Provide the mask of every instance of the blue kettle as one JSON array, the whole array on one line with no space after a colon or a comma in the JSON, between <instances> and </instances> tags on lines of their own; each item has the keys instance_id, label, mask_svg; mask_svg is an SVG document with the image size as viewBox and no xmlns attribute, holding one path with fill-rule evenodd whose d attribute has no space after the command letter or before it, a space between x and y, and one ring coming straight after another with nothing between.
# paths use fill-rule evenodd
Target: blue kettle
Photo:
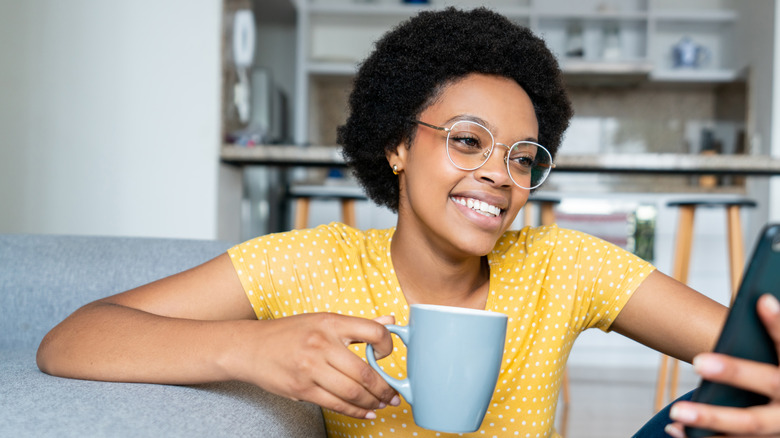
<instances>
[{"instance_id":1,"label":"blue kettle","mask_svg":"<svg viewBox=\"0 0 780 438\"><path fill-rule=\"evenodd\" d=\"M710 61L711 53L708 48L700 44L695 43L689 36L685 36L673 48L673 64L675 68L700 68Z\"/></svg>"}]
</instances>

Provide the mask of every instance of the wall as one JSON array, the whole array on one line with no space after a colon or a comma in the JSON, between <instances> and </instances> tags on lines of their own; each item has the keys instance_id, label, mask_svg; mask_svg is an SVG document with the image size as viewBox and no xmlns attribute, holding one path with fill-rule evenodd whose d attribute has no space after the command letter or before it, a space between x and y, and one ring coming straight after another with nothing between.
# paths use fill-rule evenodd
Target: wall
<instances>
[{"instance_id":1,"label":"wall","mask_svg":"<svg viewBox=\"0 0 780 438\"><path fill-rule=\"evenodd\" d=\"M774 84L780 83L780 32L777 32L778 25L780 25L780 9L774 1L774 12L773 16L775 25L774 39L773 40L774 45L771 52L774 56L771 60L774 74L772 78L775 82L769 82L772 86L772 108L775 110L769 112L772 122L772 126L780 126L780 88ZM780 177L773 177L769 184L769 199L775 200L770 209L769 214L769 221L776 222L780 222ZM780 157L780 136L771 135L771 152L774 157Z\"/></svg>"},{"instance_id":2,"label":"wall","mask_svg":"<svg viewBox=\"0 0 780 438\"><path fill-rule=\"evenodd\" d=\"M106 2L98 0L74 0L66 2L51 0L0 0L0 207L0 232L133 235L209 238L217 237L219 200L218 186L238 185L234 170L218 167L221 4L219 0ZM222 227L220 233L229 233L231 227Z\"/></svg>"},{"instance_id":3,"label":"wall","mask_svg":"<svg viewBox=\"0 0 780 438\"><path fill-rule=\"evenodd\" d=\"M741 21L750 25L742 25L737 28L738 47L746 49L737 51L740 64L753 66L748 72L749 88L748 105L751 110L748 116L747 127L752 136L748 140L748 147L755 153L780 156L780 148L773 134L774 119L780 116L773 108L779 108L778 92L774 86L774 77L780 72L777 68L778 57L776 52L780 47L777 43L777 34L774 30L778 23L778 11L774 0L757 0L746 2L735 2ZM746 236L755 237L766 221L780 221L780 183L778 178L751 178L748 187L750 195L761 201L756 213L747 225ZM754 239L749 238L747 244L752 246Z\"/></svg>"}]
</instances>

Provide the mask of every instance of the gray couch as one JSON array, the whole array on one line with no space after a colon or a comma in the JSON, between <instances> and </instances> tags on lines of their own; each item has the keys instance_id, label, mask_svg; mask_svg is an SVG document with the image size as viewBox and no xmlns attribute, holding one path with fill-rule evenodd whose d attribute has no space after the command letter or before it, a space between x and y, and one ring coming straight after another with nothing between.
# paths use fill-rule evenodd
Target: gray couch
<instances>
[{"instance_id":1,"label":"gray couch","mask_svg":"<svg viewBox=\"0 0 780 438\"><path fill-rule=\"evenodd\" d=\"M312 404L292 401L275 396L249 384L230 382L191 386L176 386L79 381L49 376L39 371L35 362L36 348L46 332L80 306L98 298L131 288L202 263L227 249L230 244L211 241L100 237L19 235L0 235L0 399L0 437L128 436L289 437L325 437L324 424L320 409Z\"/></svg>"}]
</instances>

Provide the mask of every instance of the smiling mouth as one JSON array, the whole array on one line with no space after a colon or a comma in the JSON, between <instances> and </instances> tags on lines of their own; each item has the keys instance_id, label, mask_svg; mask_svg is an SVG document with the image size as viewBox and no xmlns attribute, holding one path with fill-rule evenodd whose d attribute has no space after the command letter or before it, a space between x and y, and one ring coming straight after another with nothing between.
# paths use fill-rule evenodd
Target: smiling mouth
<instances>
[{"instance_id":1,"label":"smiling mouth","mask_svg":"<svg viewBox=\"0 0 780 438\"><path fill-rule=\"evenodd\" d=\"M476 199L471 198L453 197L451 199L455 202L465 206L483 215L490 217L495 217L501 214L502 210L498 207Z\"/></svg>"}]
</instances>

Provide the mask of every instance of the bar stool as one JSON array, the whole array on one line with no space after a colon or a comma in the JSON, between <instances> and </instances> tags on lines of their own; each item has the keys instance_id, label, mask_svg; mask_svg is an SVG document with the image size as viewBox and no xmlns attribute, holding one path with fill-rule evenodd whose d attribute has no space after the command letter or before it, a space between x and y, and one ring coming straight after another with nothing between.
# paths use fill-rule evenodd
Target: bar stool
<instances>
[{"instance_id":1,"label":"bar stool","mask_svg":"<svg viewBox=\"0 0 780 438\"><path fill-rule=\"evenodd\" d=\"M533 218L535 209L529 208L533 204L538 210L539 223L542 225L548 225L554 223L556 219L554 209L562 201L558 195L538 192L530 196L524 208L524 225L530 225L534 222Z\"/></svg>"},{"instance_id":2,"label":"bar stool","mask_svg":"<svg viewBox=\"0 0 780 438\"><path fill-rule=\"evenodd\" d=\"M310 204L312 199L331 199L338 200L341 205L341 210L342 222L347 225L352 227L356 227L356 213L355 209L356 201L367 199L361 187L348 185L295 184L290 187L288 197L296 199L295 214L293 224L293 229L302 229L308 227L309 214Z\"/></svg>"},{"instance_id":3,"label":"bar stool","mask_svg":"<svg viewBox=\"0 0 780 438\"><path fill-rule=\"evenodd\" d=\"M666 206L679 208L678 226L676 236L672 276L677 280L687 284L693 239L695 211L697 207L704 207L711 208L724 207L727 215L727 233L729 257L731 292L730 302L733 303L743 274L745 260L743 239L740 215L741 207L753 207L757 205L755 201L745 198L707 199L697 199L677 200L668 202ZM672 363L671 377L669 385L669 403L676 398L676 391L679 379L679 361L662 354L657 383L655 403L655 411L659 411L664 405L664 395L667 383L667 377L670 359Z\"/></svg>"}]
</instances>

